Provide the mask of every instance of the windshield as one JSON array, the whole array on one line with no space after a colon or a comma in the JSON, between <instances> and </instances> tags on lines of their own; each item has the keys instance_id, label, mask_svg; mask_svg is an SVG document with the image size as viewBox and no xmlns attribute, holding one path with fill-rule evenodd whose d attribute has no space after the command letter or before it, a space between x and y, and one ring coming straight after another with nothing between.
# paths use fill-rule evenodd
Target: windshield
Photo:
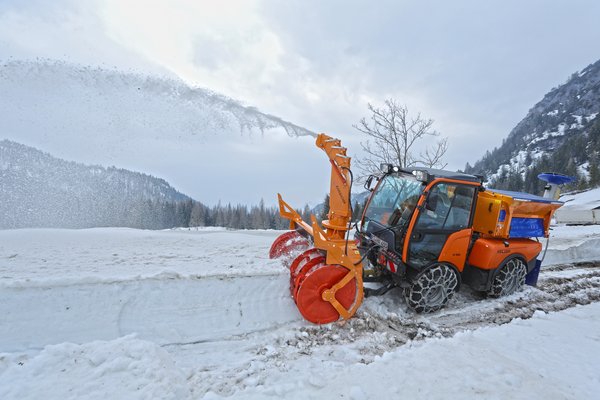
<instances>
[{"instance_id":1,"label":"windshield","mask_svg":"<svg viewBox=\"0 0 600 400\"><path fill-rule=\"evenodd\" d=\"M371 200L365 213L364 229L367 223L372 220L388 226L394 226L402 219L407 219L412 213L423 190L424 184L413 177L409 175L392 174L384 177L382 182L378 186Z\"/></svg>"}]
</instances>

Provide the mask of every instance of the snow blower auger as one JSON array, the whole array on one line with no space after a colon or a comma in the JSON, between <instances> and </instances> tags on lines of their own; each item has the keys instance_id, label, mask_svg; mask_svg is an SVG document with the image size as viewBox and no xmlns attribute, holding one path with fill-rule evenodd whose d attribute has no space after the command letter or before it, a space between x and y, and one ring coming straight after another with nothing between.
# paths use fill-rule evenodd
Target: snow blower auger
<instances>
[{"instance_id":1,"label":"snow blower auger","mask_svg":"<svg viewBox=\"0 0 600 400\"><path fill-rule=\"evenodd\" d=\"M271 247L270 258L286 257L290 259L295 253L302 252L292 260L290 267L290 286L291 294L300 312L305 319L316 324L323 324L337 321L340 317L347 319L353 316L363 300L363 288L361 255L354 241L349 241L347 237L351 218L350 192L352 183L352 174L350 170L350 158L346 154L346 148L342 147L340 141L323 134L317 136L316 145L328 155L331 165L330 197L328 219L323 221L321 227L313 214L310 224L302 220L301 216L278 195L280 215L290 221L290 230L277 238Z\"/></svg>"}]
</instances>

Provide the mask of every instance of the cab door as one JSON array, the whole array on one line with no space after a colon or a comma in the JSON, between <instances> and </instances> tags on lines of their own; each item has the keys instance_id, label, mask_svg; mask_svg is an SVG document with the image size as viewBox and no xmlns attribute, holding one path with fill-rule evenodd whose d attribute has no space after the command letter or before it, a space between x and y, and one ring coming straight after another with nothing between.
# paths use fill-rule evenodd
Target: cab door
<instances>
[{"instance_id":1,"label":"cab door","mask_svg":"<svg viewBox=\"0 0 600 400\"><path fill-rule=\"evenodd\" d=\"M462 271L471 236L472 217L476 190L476 186L446 182L442 182L434 185L430 190L427 198L420 210L412 230L409 234L408 250L406 259L407 265L419 270L438 260L451 262ZM441 255L444 260L439 260Z\"/></svg>"}]
</instances>

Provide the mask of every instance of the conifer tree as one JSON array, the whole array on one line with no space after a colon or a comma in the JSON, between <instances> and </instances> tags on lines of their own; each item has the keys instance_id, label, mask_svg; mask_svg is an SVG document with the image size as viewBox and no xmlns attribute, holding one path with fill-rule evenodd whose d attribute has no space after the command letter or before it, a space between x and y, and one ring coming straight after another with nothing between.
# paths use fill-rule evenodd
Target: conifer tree
<instances>
[{"instance_id":1,"label":"conifer tree","mask_svg":"<svg viewBox=\"0 0 600 400\"><path fill-rule=\"evenodd\" d=\"M323 220L329 219L328 218L328 214L330 210L330 198L329 194L326 194L323 205L323 209L320 215L320 219Z\"/></svg>"}]
</instances>

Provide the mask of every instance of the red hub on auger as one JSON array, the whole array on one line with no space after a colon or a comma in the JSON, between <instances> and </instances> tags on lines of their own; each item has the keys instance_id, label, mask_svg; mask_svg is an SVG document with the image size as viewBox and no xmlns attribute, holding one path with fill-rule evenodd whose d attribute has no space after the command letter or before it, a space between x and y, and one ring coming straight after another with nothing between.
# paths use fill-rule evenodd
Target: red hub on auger
<instances>
[{"instance_id":1,"label":"red hub on auger","mask_svg":"<svg viewBox=\"0 0 600 400\"><path fill-rule=\"evenodd\" d=\"M306 248L310 246L309 241L297 231L292 231L286 232L278 237L273 243L270 249L269 256L272 259L278 258L284 256L288 256L295 252L301 251Z\"/></svg>"},{"instance_id":2,"label":"red hub on auger","mask_svg":"<svg viewBox=\"0 0 600 400\"><path fill-rule=\"evenodd\" d=\"M298 290L304 279L306 274L313 268L320 265L324 265L326 258L322 254L317 256L309 259L304 262L297 268L291 273L290 282L290 289L292 297L296 300L296 297Z\"/></svg>"},{"instance_id":3,"label":"red hub on auger","mask_svg":"<svg viewBox=\"0 0 600 400\"><path fill-rule=\"evenodd\" d=\"M338 320L340 316L339 312L335 309L331 302L324 299L324 293L342 280L348 273L347 269L339 265L326 265L320 264L313 267L302 276L297 285L297 292L295 298L298 309L305 319L316 324L323 324L333 322ZM357 292L357 284L356 279L352 278L345 286L335 292L335 298L344 308L349 309L352 307L355 301Z\"/></svg>"},{"instance_id":4,"label":"red hub on auger","mask_svg":"<svg viewBox=\"0 0 600 400\"><path fill-rule=\"evenodd\" d=\"M298 277L303 275L314 266L320 263L323 264L325 263L325 255L323 251L315 248L310 248L295 258L290 267L290 290L293 297L295 297L295 291L296 282Z\"/></svg>"}]
</instances>

